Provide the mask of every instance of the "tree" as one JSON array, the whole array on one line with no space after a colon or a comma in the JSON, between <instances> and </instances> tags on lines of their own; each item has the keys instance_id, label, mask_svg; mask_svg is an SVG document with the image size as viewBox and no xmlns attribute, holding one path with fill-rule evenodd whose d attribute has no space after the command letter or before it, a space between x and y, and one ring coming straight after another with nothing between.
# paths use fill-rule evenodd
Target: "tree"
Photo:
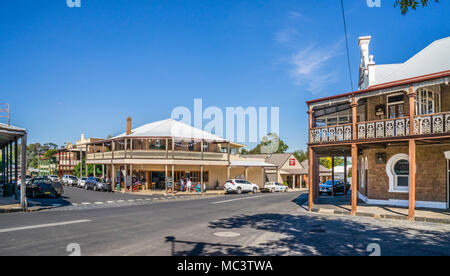
<instances>
[{"instance_id":1,"label":"tree","mask_svg":"<svg viewBox=\"0 0 450 276\"><path fill-rule=\"evenodd\" d=\"M333 168L332 167L332 158L330 157L326 157L328 158L320 158L320 164L325 167L329 169ZM344 164L344 160L343 158L335 157L334 166L339 166Z\"/></svg>"},{"instance_id":2,"label":"tree","mask_svg":"<svg viewBox=\"0 0 450 276\"><path fill-rule=\"evenodd\" d=\"M249 151L245 149L242 149L241 152L242 155L257 154L261 154L261 147L269 145L272 142L270 141L266 142L262 142L258 144L255 148ZM278 149L275 153L274 151L273 154L278 153L285 153L289 147L289 146L284 143L285 142L280 139L279 140L279 144ZM271 134L267 135L270 136Z\"/></svg>"},{"instance_id":3,"label":"tree","mask_svg":"<svg viewBox=\"0 0 450 276\"><path fill-rule=\"evenodd\" d=\"M75 166L72 173L76 176L78 177L86 176L85 170L86 168L84 160L81 162L82 166L82 172L81 176L80 175L80 163ZM88 176L93 176L94 174L94 165L90 164L88 166ZM95 166L96 171L96 175L98 176L102 175L102 172L100 167L99 166Z\"/></svg>"},{"instance_id":4,"label":"tree","mask_svg":"<svg viewBox=\"0 0 450 276\"><path fill-rule=\"evenodd\" d=\"M302 161L308 160L308 155L307 151L302 150L298 150L293 153L296 158L299 162L304 162Z\"/></svg>"},{"instance_id":5,"label":"tree","mask_svg":"<svg viewBox=\"0 0 450 276\"><path fill-rule=\"evenodd\" d=\"M415 11L420 4L424 7L428 6L428 3L433 2L433 0L395 0L395 2L394 6L397 7L399 6L401 10L402 15L406 15L409 11L410 8ZM439 0L434 0L435 3L439 3Z\"/></svg>"}]
</instances>

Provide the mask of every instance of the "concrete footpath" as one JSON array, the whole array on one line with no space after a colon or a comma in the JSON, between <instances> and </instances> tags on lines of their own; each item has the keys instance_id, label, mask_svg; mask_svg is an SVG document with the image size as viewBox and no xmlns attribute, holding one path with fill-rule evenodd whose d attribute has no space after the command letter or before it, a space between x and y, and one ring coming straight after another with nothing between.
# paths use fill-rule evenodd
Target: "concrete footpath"
<instances>
[{"instance_id":1,"label":"concrete footpath","mask_svg":"<svg viewBox=\"0 0 450 276\"><path fill-rule=\"evenodd\" d=\"M385 206L368 205L359 200L356 216L367 217L378 219L387 219L408 220L408 208ZM333 197L329 196L321 196L314 205L313 209L311 211L316 213L337 215L346 216L350 216L351 209L350 196L337 196ZM431 209L421 208L416 208L416 214L415 221L422 222L440 223L445 224L450 224L450 210ZM303 205L304 208L308 209L308 200Z\"/></svg>"}]
</instances>

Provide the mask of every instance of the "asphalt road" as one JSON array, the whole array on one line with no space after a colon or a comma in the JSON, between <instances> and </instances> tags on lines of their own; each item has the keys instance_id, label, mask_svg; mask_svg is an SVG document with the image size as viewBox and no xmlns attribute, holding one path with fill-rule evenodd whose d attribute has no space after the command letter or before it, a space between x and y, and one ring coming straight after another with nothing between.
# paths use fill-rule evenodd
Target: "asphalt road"
<instances>
[{"instance_id":1,"label":"asphalt road","mask_svg":"<svg viewBox=\"0 0 450 276\"><path fill-rule=\"evenodd\" d=\"M438 224L412 223L405 221L376 220L358 217L354 218L327 216L306 213L301 206L306 198L306 194L294 193L283 193L279 194L233 195L190 200L152 201L145 204L109 208L75 209L59 211L48 211L25 214L21 213L0 215L0 255L70 255L73 249L79 247L81 255L255 255L370 255L370 248L379 248L380 255L450 255L450 226Z\"/></svg>"}]
</instances>

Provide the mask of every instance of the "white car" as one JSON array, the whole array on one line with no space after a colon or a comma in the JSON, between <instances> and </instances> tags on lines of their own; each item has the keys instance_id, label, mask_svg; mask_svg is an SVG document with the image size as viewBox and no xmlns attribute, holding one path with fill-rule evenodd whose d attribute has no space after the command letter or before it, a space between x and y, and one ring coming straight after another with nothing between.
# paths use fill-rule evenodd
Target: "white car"
<instances>
[{"instance_id":1,"label":"white car","mask_svg":"<svg viewBox=\"0 0 450 276\"><path fill-rule=\"evenodd\" d=\"M250 182L246 180L238 179L232 179L225 182L224 189L226 193L238 193L236 194L246 193L250 192L257 193L258 189L259 189L257 185Z\"/></svg>"},{"instance_id":2,"label":"white car","mask_svg":"<svg viewBox=\"0 0 450 276\"><path fill-rule=\"evenodd\" d=\"M85 177L81 177L83 178L79 178L78 181L77 187L81 188L85 188L86 186L86 180L89 178Z\"/></svg>"},{"instance_id":3,"label":"white car","mask_svg":"<svg viewBox=\"0 0 450 276\"><path fill-rule=\"evenodd\" d=\"M62 184L66 185L77 186L78 184L78 178L76 176L68 175L64 175L62 179Z\"/></svg>"},{"instance_id":4,"label":"white car","mask_svg":"<svg viewBox=\"0 0 450 276\"><path fill-rule=\"evenodd\" d=\"M54 175L49 175L48 178L50 180L53 182L60 182L60 178L58 176Z\"/></svg>"},{"instance_id":5,"label":"white car","mask_svg":"<svg viewBox=\"0 0 450 276\"><path fill-rule=\"evenodd\" d=\"M288 187L278 182L267 182L261 190L261 191L268 192L273 192L271 193L278 192L286 192L288 191Z\"/></svg>"}]
</instances>

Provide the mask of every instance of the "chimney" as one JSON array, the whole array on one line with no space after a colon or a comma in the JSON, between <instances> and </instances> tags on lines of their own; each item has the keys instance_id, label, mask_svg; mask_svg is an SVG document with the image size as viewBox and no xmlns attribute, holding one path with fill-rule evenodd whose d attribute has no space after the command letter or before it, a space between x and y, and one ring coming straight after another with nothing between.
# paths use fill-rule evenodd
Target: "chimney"
<instances>
[{"instance_id":1,"label":"chimney","mask_svg":"<svg viewBox=\"0 0 450 276\"><path fill-rule=\"evenodd\" d=\"M360 48L361 56L361 62L360 69L365 70L363 69L367 69L367 67L370 63L369 47L371 39L371 36L366 36L362 37L359 37L359 41L358 44ZM372 60L373 62L373 58L372 56Z\"/></svg>"},{"instance_id":2,"label":"chimney","mask_svg":"<svg viewBox=\"0 0 450 276\"><path fill-rule=\"evenodd\" d=\"M130 135L132 132L132 119L133 118L129 117L127 118L127 122L126 135Z\"/></svg>"}]
</instances>

